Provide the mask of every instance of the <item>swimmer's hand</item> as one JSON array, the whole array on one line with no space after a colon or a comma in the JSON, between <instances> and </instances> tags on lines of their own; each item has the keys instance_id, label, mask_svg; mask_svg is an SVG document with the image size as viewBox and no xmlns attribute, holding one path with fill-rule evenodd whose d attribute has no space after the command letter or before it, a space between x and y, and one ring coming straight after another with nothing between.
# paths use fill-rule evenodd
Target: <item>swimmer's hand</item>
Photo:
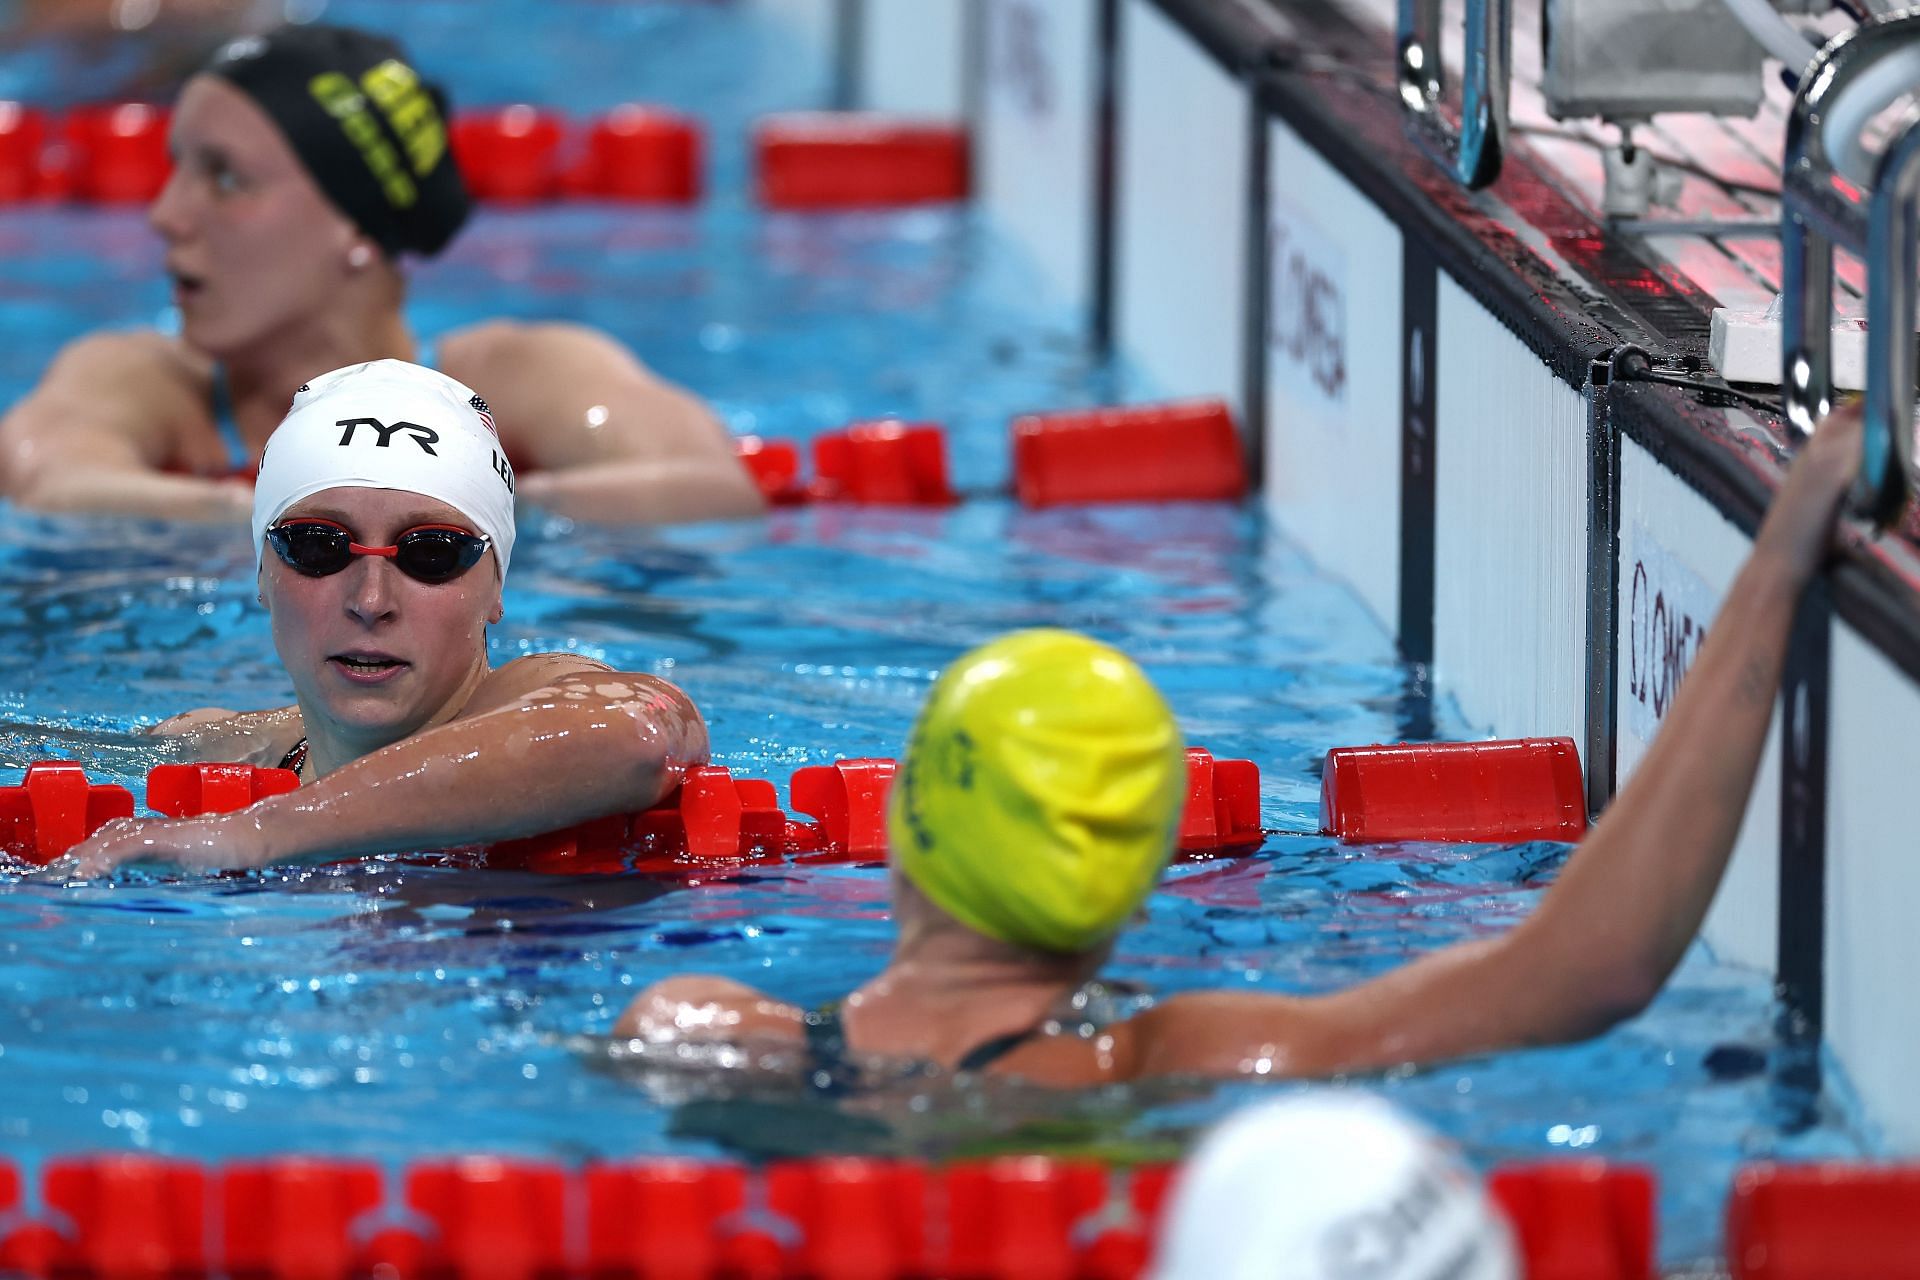
<instances>
[{"instance_id":1,"label":"swimmer's hand","mask_svg":"<svg viewBox=\"0 0 1920 1280\"><path fill-rule=\"evenodd\" d=\"M1815 573L1836 539L1842 505L1862 461L1863 407L1858 400L1827 415L1799 449L1756 538L1756 553L1778 557L1798 581L1803 582Z\"/></svg>"},{"instance_id":2,"label":"swimmer's hand","mask_svg":"<svg viewBox=\"0 0 1920 1280\"><path fill-rule=\"evenodd\" d=\"M158 861L195 869L256 867L270 862L273 854L259 817L246 810L179 819L149 818L112 820L74 848L56 866L63 875L88 878L104 875L128 861Z\"/></svg>"}]
</instances>

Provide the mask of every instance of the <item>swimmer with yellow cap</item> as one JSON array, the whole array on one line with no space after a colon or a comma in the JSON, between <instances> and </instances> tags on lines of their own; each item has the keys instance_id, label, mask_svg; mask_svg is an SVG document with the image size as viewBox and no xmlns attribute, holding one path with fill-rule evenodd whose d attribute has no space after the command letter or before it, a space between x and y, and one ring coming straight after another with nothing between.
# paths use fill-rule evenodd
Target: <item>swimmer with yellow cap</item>
<instances>
[{"instance_id":1,"label":"swimmer with yellow cap","mask_svg":"<svg viewBox=\"0 0 1920 1280\"><path fill-rule=\"evenodd\" d=\"M1167 862L1185 788L1181 740L1168 707L1139 668L1118 651L1071 633L1034 630L1005 637L963 656L938 679L912 731L890 801L896 948L882 973L833 1006L809 1012L727 979L693 974L657 982L628 1006L614 1032L643 1046L703 1039L801 1052L814 1079L844 1080L847 1063L908 1060L1071 1087L1163 1075L1315 1075L1375 1070L1597 1034L1641 1009L1656 993L1695 935L1730 855L1769 723L1795 602L1826 556L1837 510L1859 459L1859 413L1838 412L1805 445L1648 757L1527 920L1505 933L1443 948L1350 989L1312 996L1243 990L1178 992L1135 1016L1090 1026L1085 991Z\"/></svg>"}]
</instances>

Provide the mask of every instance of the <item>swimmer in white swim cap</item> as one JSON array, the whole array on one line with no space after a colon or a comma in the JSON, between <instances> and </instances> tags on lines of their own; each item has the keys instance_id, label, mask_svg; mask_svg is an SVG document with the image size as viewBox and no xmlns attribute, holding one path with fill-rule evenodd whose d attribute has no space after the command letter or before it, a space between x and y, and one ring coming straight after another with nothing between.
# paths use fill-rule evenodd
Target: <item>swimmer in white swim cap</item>
<instances>
[{"instance_id":1,"label":"swimmer in white swim cap","mask_svg":"<svg viewBox=\"0 0 1920 1280\"><path fill-rule=\"evenodd\" d=\"M1177 1175L1149 1280L1461 1280L1518 1280L1520 1272L1510 1231L1471 1168L1430 1133L1378 1097L1327 1090L1273 1100L1237 1111L1206 1135Z\"/></svg>"},{"instance_id":2,"label":"swimmer in white swim cap","mask_svg":"<svg viewBox=\"0 0 1920 1280\"><path fill-rule=\"evenodd\" d=\"M32 390L0 417L0 496L34 509L217 519L243 516L262 449L296 388L326 369L395 357L442 369L487 395L507 453L527 475L521 499L578 519L656 523L758 514L765 506L721 422L698 398L653 373L608 334L573 323L485 320L424 340L408 324L406 259L439 254L465 223L471 203L450 144L447 97L394 40L373 32L328 23L302 22L230 41L187 80L171 111L168 143L175 165L147 218L164 243L178 332L121 327L71 337Z\"/></svg>"},{"instance_id":3,"label":"swimmer in white swim cap","mask_svg":"<svg viewBox=\"0 0 1920 1280\"><path fill-rule=\"evenodd\" d=\"M653 804L708 755L704 723L683 693L669 683L563 652L524 656L493 670L487 660L485 628L502 617L502 587L514 544L514 483L485 400L445 374L387 359L333 371L303 387L264 453L253 514L259 593L297 697L293 707L240 714L205 708L162 723L155 732L179 736L189 758L287 767L300 773L302 788L235 813L169 822L130 820L110 825L75 850L82 871L100 871L129 858L155 858L188 865L246 866L285 858L463 846L533 834Z\"/></svg>"}]
</instances>

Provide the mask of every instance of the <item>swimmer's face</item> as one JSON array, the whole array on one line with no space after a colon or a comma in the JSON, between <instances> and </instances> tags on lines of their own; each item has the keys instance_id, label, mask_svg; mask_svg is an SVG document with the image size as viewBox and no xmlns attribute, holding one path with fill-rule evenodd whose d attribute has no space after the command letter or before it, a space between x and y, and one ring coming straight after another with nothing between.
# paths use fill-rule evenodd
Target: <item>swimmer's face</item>
<instances>
[{"instance_id":1,"label":"swimmer's face","mask_svg":"<svg viewBox=\"0 0 1920 1280\"><path fill-rule=\"evenodd\" d=\"M495 553L491 548L475 566L450 582L434 585L411 580L383 556L357 556L339 573L317 578L297 574L269 549L261 561L261 595L269 610L276 649L291 678L311 732L320 718L348 744L368 752L450 719L462 709L476 682L486 673L485 626L501 616L501 589ZM410 492L335 487L293 504L282 518L322 517L346 526L359 544L389 546L405 530L424 524L454 525L472 531L473 523L451 506Z\"/></svg>"},{"instance_id":2,"label":"swimmer's face","mask_svg":"<svg viewBox=\"0 0 1920 1280\"><path fill-rule=\"evenodd\" d=\"M324 312L351 271L350 250L364 241L354 224L324 198L277 127L248 96L216 77L201 74L188 82L173 113L170 145L175 161L174 173L148 213L151 224L167 242L166 262L187 341L214 356L226 356L310 322Z\"/></svg>"}]
</instances>

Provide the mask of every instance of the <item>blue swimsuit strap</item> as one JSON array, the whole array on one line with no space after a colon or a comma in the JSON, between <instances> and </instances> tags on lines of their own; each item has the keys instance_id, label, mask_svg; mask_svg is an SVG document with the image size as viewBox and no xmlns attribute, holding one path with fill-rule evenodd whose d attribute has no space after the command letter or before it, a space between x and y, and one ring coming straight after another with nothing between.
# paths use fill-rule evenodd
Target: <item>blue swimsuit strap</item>
<instances>
[{"instance_id":1,"label":"blue swimsuit strap","mask_svg":"<svg viewBox=\"0 0 1920 1280\"><path fill-rule=\"evenodd\" d=\"M255 465L249 448L240 432L235 414L224 366L215 362L212 373L212 399L211 408L215 426L225 446L229 468L237 472L247 470ZM436 368L436 352L433 342L422 341L417 344L415 363L428 368Z\"/></svg>"},{"instance_id":2,"label":"blue swimsuit strap","mask_svg":"<svg viewBox=\"0 0 1920 1280\"><path fill-rule=\"evenodd\" d=\"M232 401L223 365L216 362L213 367L212 380L212 414L215 426L226 448L228 466L231 471L241 471L253 466L251 452L240 433L232 405Z\"/></svg>"}]
</instances>

